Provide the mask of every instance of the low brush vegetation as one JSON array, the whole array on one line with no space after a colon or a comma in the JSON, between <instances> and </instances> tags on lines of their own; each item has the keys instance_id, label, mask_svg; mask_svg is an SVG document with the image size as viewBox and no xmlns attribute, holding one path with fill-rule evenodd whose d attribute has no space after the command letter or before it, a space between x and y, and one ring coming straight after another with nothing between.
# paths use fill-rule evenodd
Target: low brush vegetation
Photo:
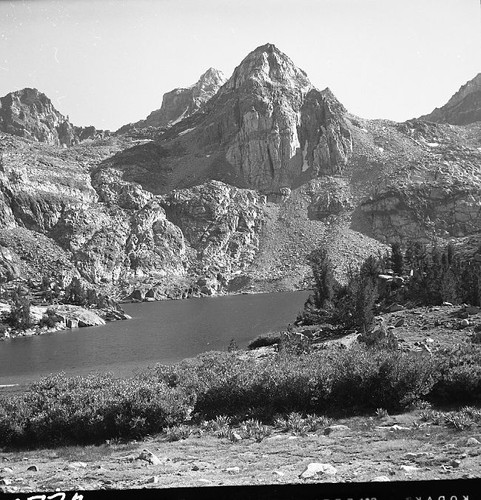
<instances>
[{"instance_id":1,"label":"low brush vegetation","mask_svg":"<svg viewBox=\"0 0 481 500\"><path fill-rule=\"evenodd\" d=\"M158 365L129 379L119 379L106 375L94 375L82 377L51 376L31 385L25 393L0 397L0 445L5 446L30 446L101 442L108 439L139 438L166 430L171 441L189 437L189 425L202 423L221 437L231 438L231 424L244 424L241 433L260 439L270 434L264 425L270 424L301 434L318 429L328 422L325 416L345 416L355 414L372 414L382 407L386 412L411 408L422 400L443 401L452 396L459 404L472 405L481 402L481 346L468 344L461 349L439 353L434 358L422 352L407 353L370 348L360 345L347 350L330 349L299 355L286 350L262 360L227 352L207 353L174 366Z\"/></svg>"}]
</instances>

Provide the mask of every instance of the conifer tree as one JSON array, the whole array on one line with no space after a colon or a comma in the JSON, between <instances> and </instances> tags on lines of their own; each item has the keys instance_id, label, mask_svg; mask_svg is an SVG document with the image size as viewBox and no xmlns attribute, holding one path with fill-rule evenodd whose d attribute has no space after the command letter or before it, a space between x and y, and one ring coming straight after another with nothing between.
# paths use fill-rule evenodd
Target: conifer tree
<instances>
[{"instance_id":1,"label":"conifer tree","mask_svg":"<svg viewBox=\"0 0 481 500\"><path fill-rule=\"evenodd\" d=\"M400 243L396 242L391 245L391 249L392 253L391 255L392 269L395 274L399 275L403 275L404 265L404 257L402 252Z\"/></svg>"}]
</instances>

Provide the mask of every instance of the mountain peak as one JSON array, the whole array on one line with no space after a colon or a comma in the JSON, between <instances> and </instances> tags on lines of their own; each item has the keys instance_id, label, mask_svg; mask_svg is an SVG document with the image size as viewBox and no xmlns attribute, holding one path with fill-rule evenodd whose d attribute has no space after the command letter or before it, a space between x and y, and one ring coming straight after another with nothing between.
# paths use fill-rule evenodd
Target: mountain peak
<instances>
[{"instance_id":1,"label":"mountain peak","mask_svg":"<svg viewBox=\"0 0 481 500\"><path fill-rule=\"evenodd\" d=\"M0 130L7 133L54 145L70 145L76 141L74 128L67 118L56 109L51 101L45 94L34 88L25 88L10 93L0 98Z\"/></svg>"},{"instance_id":2,"label":"mountain peak","mask_svg":"<svg viewBox=\"0 0 481 500\"><path fill-rule=\"evenodd\" d=\"M201 75L199 79L199 82L207 80L213 80L224 81L224 83L226 79L222 71L212 67L211 67Z\"/></svg>"},{"instance_id":3,"label":"mountain peak","mask_svg":"<svg viewBox=\"0 0 481 500\"><path fill-rule=\"evenodd\" d=\"M194 100L200 100L198 104L200 106L212 97L222 85L226 82L226 78L221 71L211 67L201 75L199 79L192 87L194 95L193 96Z\"/></svg>"},{"instance_id":4,"label":"mountain peak","mask_svg":"<svg viewBox=\"0 0 481 500\"><path fill-rule=\"evenodd\" d=\"M455 125L463 125L479 121L481 121L481 73L478 73L474 78L462 86L460 88L443 107L437 108L427 115L420 117L421 120L432 121L440 123L449 123Z\"/></svg>"},{"instance_id":5,"label":"mountain peak","mask_svg":"<svg viewBox=\"0 0 481 500\"><path fill-rule=\"evenodd\" d=\"M127 128L132 126L140 128L153 127L170 127L183 119L195 114L198 110L216 94L219 89L226 81L224 74L219 70L211 67L200 76L197 82L186 88L176 88L164 94L162 102L161 108L151 112L146 119L127 126ZM122 127L119 131L123 131Z\"/></svg>"},{"instance_id":6,"label":"mountain peak","mask_svg":"<svg viewBox=\"0 0 481 500\"><path fill-rule=\"evenodd\" d=\"M272 52L270 53L276 52L280 54L284 55L275 45L270 43L266 43L266 44L260 46L253 50L252 52Z\"/></svg>"},{"instance_id":7,"label":"mountain peak","mask_svg":"<svg viewBox=\"0 0 481 500\"><path fill-rule=\"evenodd\" d=\"M268 43L255 49L247 55L235 70L227 85L230 88L238 88L248 82L264 84L281 85L289 87L311 88L312 86L304 71L296 67L289 57L278 49L275 45Z\"/></svg>"},{"instance_id":8,"label":"mountain peak","mask_svg":"<svg viewBox=\"0 0 481 500\"><path fill-rule=\"evenodd\" d=\"M105 137L109 132L96 129L92 126L86 127L76 127L68 119L57 110L50 99L36 88L25 88L10 93L0 98L0 131L53 145L60 145L67 146L75 144L86 139Z\"/></svg>"}]
</instances>

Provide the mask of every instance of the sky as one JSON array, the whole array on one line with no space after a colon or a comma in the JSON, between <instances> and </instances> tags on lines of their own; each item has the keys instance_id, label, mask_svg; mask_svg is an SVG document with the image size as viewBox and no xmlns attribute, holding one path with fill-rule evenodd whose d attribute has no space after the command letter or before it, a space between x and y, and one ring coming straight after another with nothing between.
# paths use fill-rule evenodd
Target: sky
<instances>
[{"instance_id":1,"label":"sky","mask_svg":"<svg viewBox=\"0 0 481 500\"><path fill-rule=\"evenodd\" d=\"M227 77L249 52L266 43L273 43L307 73L312 83L320 90L328 86L351 113L367 118L383 118L402 121L425 114L442 105L465 83L481 72L481 2L477 0L32 0L0 1L0 96L27 87L37 88L51 99L55 107L76 125L115 130L125 124L142 119L161 105L163 94L175 88L192 85L209 66L222 70Z\"/></svg>"}]
</instances>

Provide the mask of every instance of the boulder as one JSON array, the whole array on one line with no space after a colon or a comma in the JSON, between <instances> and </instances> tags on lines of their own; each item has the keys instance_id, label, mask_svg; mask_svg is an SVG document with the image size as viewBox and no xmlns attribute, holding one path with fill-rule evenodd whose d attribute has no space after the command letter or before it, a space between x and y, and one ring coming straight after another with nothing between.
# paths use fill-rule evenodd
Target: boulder
<instances>
[{"instance_id":1,"label":"boulder","mask_svg":"<svg viewBox=\"0 0 481 500\"><path fill-rule=\"evenodd\" d=\"M334 425L327 427L324 431L325 436L326 435L339 434L344 434L350 432L351 429L348 426L344 425Z\"/></svg>"},{"instance_id":2,"label":"boulder","mask_svg":"<svg viewBox=\"0 0 481 500\"><path fill-rule=\"evenodd\" d=\"M105 324L105 320L101 318L98 314L91 310L85 309L79 306L69 305L54 305L49 308L58 320L63 322L67 327L72 328L76 326L81 327L100 326Z\"/></svg>"},{"instance_id":3,"label":"boulder","mask_svg":"<svg viewBox=\"0 0 481 500\"><path fill-rule=\"evenodd\" d=\"M299 477L304 479L317 477L319 475L333 475L337 474L337 469L330 464L318 463L310 463L305 470L301 473Z\"/></svg>"},{"instance_id":4,"label":"boulder","mask_svg":"<svg viewBox=\"0 0 481 500\"><path fill-rule=\"evenodd\" d=\"M393 333L393 330L387 328L383 320L380 325L358 336L358 342L366 344L368 346L383 346L390 349L398 349L398 340Z\"/></svg>"},{"instance_id":5,"label":"boulder","mask_svg":"<svg viewBox=\"0 0 481 500\"><path fill-rule=\"evenodd\" d=\"M141 453L139 454L137 458L148 462L153 465L159 465L162 463L160 459L153 453L147 449L143 449Z\"/></svg>"}]
</instances>

